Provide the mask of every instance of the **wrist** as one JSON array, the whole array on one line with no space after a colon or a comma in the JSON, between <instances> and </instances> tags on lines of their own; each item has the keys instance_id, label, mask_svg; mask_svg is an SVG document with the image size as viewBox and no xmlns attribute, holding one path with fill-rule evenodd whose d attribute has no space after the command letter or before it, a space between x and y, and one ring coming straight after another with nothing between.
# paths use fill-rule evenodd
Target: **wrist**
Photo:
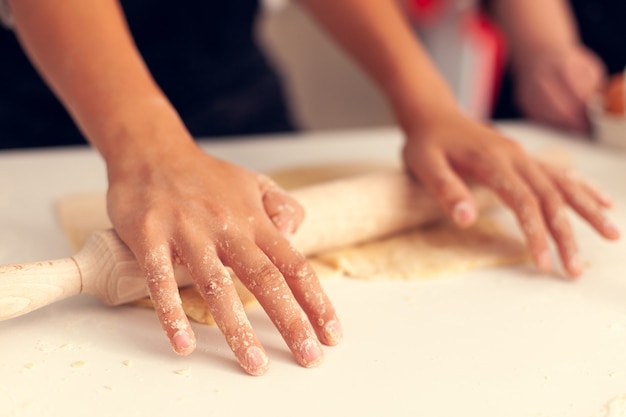
<instances>
[{"instance_id":1,"label":"wrist","mask_svg":"<svg viewBox=\"0 0 626 417\"><path fill-rule=\"evenodd\" d=\"M175 160L188 151L198 149L193 138L176 112L166 98L152 97L134 101L131 106L120 106L111 114L100 118L100 123L90 126L88 134L90 141L98 150L105 161L110 180L135 174L139 171L156 169L168 162Z\"/></svg>"},{"instance_id":2,"label":"wrist","mask_svg":"<svg viewBox=\"0 0 626 417\"><path fill-rule=\"evenodd\" d=\"M458 115L461 111L457 101L452 92L444 83L437 87L430 85L426 89L426 85L418 91L412 93L402 88L399 93L392 96L391 104L398 124L407 135L411 137L411 132L421 130L424 126L444 120L451 115Z\"/></svg>"},{"instance_id":3,"label":"wrist","mask_svg":"<svg viewBox=\"0 0 626 417\"><path fill-rule=\"evenodd\" d=\"M560 57L565 56L581 47L580 43L575 40L569 40L558 42L527 42L511 49L511 65L514 67L524 67L545 59L554 60Z\"/></svg>"}]
</instances>

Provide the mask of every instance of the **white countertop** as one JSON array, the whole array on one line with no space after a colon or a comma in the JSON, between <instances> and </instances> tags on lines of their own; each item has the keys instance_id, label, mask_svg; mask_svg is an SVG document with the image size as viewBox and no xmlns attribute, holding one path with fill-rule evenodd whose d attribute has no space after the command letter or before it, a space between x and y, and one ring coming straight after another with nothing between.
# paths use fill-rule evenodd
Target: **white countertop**
<instances>
[{"instance_id":1,"label":"white countertop","mask_svg":"<svg viewBox=\"0 0 626 417\"><path fill-rule=\"evenodd\" d=\"M178 357L171 350L151 310L106 307L90 296L79 296L0 324L0 416L155 416L178 415L229 416L237 415L310 416L371 416L592 417L609 400L626 392L626 237L615 243L604 242L579 220L574 223L583 256L591 266L576 283L537 275L528 266L506 267L417 282L364 282L342 278L324 282L346 328L343 345L325 349L325 363L317 369L299 368L260 307L248 313L273 362L267 376L250 378L239 369L217 328L197 325L198 350L188 357ZM60 197L79 191L105 190L104 166L95 151L83 149L0 152L0 263L5 264L70 257L70 248L54 217L53 204ZM272 137L246 141L206 142L204 146L212 153L259 171L307 163L358 160L396 160L400 145L401 135L391 128L367 131L302 135L299 139ZM566 148L572 153L575 167L614 197L618 205L610 217L626 233L626 153L526 125L502 125L502 129L534 151L555 147Z\"/></svg>"}]
</instances>

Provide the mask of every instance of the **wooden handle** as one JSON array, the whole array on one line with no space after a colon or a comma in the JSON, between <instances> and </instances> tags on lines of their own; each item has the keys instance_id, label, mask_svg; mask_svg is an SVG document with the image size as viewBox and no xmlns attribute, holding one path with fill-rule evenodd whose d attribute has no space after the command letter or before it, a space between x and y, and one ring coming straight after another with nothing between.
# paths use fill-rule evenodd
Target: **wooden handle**
<instances>
[{"instance_id":1,"label":"wooden handle","mask_svg":"<svg viewBox=\"0 0 626 417\"><path fill-rule=\"evenodd\" d=\"M119 238L113 229L92 233L79 253L74 258L81 274L83 285L83 292L94 295L107 304L112 305L118 305L139 299L148 295L145 278L137 263L133 254ZM176 279L180 287L188 285L193 281L184 268L175 268Z\"/></svg>"},{"instance_id":2,"label":"wooden handle","mask_svg":"<svg viewBox=\"0 0 626 417\"><path fill-rule=\"evenodd\" d=\"M52 261L0 266L0 321L19 316L57 301L83 293L92 294L105 303L111 305L120 305L147 296L146 282L132 253L112 229L92 233L81 250L74 257ZM175 268L175 275L180 286L190 285L191 279L183 268Z\"/></svg>"},{"instance_id":3,"label":"wooden handle","mask_svg":"<svg viewBox=\"0 0 626 417\"><path fill-rule=\"evenodd\" d=\"M80 293L82 287L80 274L76 263L72 258L53 261L1 266L0 271L0 320L12 318L24 314L52 303Z\"/></svg>"}]
</instances>

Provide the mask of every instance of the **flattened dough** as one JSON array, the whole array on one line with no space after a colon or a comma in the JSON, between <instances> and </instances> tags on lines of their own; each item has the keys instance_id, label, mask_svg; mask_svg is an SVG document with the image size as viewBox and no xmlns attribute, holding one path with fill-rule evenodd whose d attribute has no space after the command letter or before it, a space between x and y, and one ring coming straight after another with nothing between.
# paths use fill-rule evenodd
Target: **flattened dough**
<instances>
[{"instance_id":1,"label":"flattened dough","mask_svg":"<svg viewBox=\"0 0 626 417\"><path fill-rule=\"evenodd\" d=\"M321 279L342 275L366 279L419 279L452 274L476 268L523 262L528 259L527 251L520 240L507 234L493 221L483 215L474 227L462 231L445 222L409 231L381 240L319 254L310 260ZM104 192L68 196L59 201L57 207L58 218L74 250L78 251L91 231L112 227L107 215ZM281 171L269 175L287 190L323 181L380 170L398 169L391 165L364 163L349 163L307 167ZM183 308L191 320L206 324L215 324L200 294L192 287L180 289ZM254 298L238 280L234 279L244 306L255 302ZM142 306L151 306L151 301L147 298L133 303Z\"/></svg>"},{"instance_id":2,"label":"flattened dough","mask_svg":"<svg viewBox=\"0 0 626 417\"><path fill-rule=\"evenodd\" d=\"M402 280L421 279L463 272L471 269L517 263L527 260L528 256L526 248L520 240L504 233L499 225L488 217L483 216L470 228L462 231L448 222L442 222L402 233L385 239L331 251L318 255L317 259L329 265L336 271L346 276L367 279L398 279Z\"/></svg>"}]
</instances>

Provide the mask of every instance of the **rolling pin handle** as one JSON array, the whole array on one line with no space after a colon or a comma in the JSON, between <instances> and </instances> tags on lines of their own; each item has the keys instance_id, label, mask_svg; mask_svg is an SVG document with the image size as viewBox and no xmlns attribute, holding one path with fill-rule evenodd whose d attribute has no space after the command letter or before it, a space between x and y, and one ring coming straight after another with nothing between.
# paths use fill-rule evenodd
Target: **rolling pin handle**
<instances>
[{"instance_id":1,"label":"rolling pin handle","mask_svg":"<svg viewBox=\"0 0 626 417\"><path fill-rule=\"evenodd\" d=\"M52 261L38 262L0 266L0 320L8 319L22 315L52 303L81 293L82 287L80 274L76 262L70 258Z\"/></svg>"},{"instance_id":2,"label":"rolling pin handle","mask_svg":"<svg viewBox=\"0 0 626 417\"><path fill-rule=\"evenodd\" d=\"M113 229L109 229L92 232L81 250L74 257L82 278L83 293L94 295L107 305L121 305L148 296L146 280L132 252L120 239ZM177 268L176 278L179 286L189 285L192 281L188 273Z\"/></svg>"}]
</instances>

